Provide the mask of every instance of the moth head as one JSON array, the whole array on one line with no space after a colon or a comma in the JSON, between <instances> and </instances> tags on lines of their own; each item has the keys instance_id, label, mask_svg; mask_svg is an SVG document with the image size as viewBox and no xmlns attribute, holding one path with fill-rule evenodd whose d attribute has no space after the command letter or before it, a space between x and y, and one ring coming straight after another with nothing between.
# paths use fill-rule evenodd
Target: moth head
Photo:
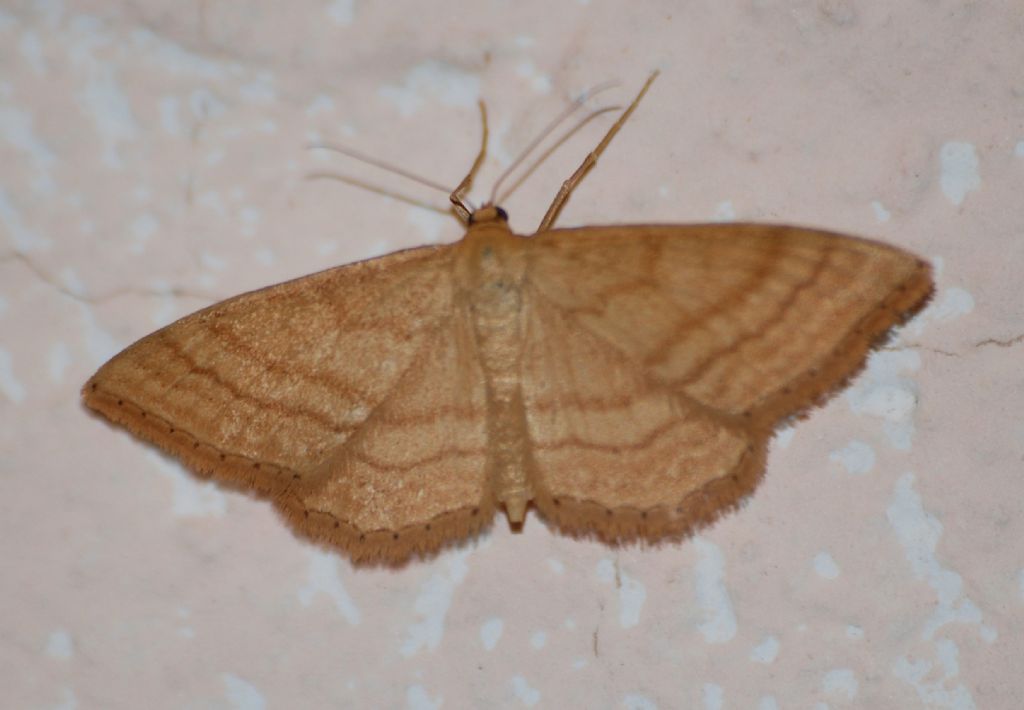
<instances>
[{"instance_id":1,"label":"moth head","mask_svg":"<svg viewBox=\"0 0 1024 710\"><path fill-rule=\"evenodd\" d=\"M489 222L502 222L507 223L509 218L507 213L502 207L490 204L486 204L470 214L468 220L468 225L479 224Z\"/></svg>"}]
</instances>

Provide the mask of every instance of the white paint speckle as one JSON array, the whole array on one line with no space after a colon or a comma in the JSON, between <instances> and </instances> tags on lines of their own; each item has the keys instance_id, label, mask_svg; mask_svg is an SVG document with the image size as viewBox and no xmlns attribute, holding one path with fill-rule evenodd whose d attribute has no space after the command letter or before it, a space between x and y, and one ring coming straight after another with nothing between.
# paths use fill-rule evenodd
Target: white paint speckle
<instances>
[{"instance_id":1,"label":"white paint speckle","mask_svg":"<svg viewBox=\"0 0 1024 710\"><path fill-rule=\"evenodd\" d=\"M774 662L778 654L780 646L778 639L774 636L767 636L751 651L750 658L752 661L765 664Z\"/></svg>"},{"instance_id":2,"label":"white paint speckle","mask_svg":"<svg viewBox=\"0 0 1024 710\"><path fill-rule=\"evenodd\" d=\"M869 396L865 401L865 412L892 421L901 421L907 419L916 405L916 397L911 388L894 386L876 386L870 391Z\"/></svg>"},{"instance_id":3,"label":"white paint speckle","mask_svg":"<svg viewBox=\"0 0 1024 710\"><path fill-rule=\"evenodd\" d=\"M77 710L78 706L77 697L72 690L66 688L61 691L62 698L56 705L52 706L51 710Z\"/></svg>"},{"instance_id":4,"label":"white paint speckle","mask_svg":"<svg viewBox=\"0 0 1024 710\"><path fill-rule=\"evenodd\" d=\"M550 77L546 74L539 72L533 62L528 60L524 60L517 65L516 72L519 77L529 82L531 88L537 93L542 94L546 94L551 91L552 85Z\"/></svg>"},{"instance_id":5,"label":"white paint speckle","mask_svg":"<svg viewBox=\"0 0 1024 710\"><path fill-rule=\"evenodd\" d=\"M427 244L437 243L443 234L445 226L449 223L445 216L427 209L411 206L406 214L407 222L418 230L421 237L420 242Z\"/></svg>"},{"instance_id":6,"label":"white paint speckle","mask_svg":"<svg viewBox=\"0 0 1024 710\"><path fill-rule=\"evenodd\" d=\"M70 635L65 629L59 629L50 633L47 640L46 649L47 655L54 659L65 660L70 659L74 654L74 645Z\"/></svg>"},{"instance_id":7,"label":"white paint speckle","mask_svg":"<svg viewBox=\"0 0 1024 710\"><path fill-rule=\"evenodd\" d=\"M534 649L539 650L545 646L547 642L547 634L541 630L537 630L531 635L530 642L531 645Z\"/></svg>"},{"instance_id":8,"label":"white paint speckle","mask_svg":"<svg viewBox=\"0 0 1024 710\"><path fill-rule=\"evenodd\" d=\"M646 600L646 588L642 583L621 570L617 570L614 562L607 557L598 562L596 571L599 579L605 583L618 584L619 608L619 621L622 628L630 628L636 626L639 622L641 610Z\"/></svg>"},{"instance_id":9,"label":"white paint speckle","mask_svg":"<svg viewBox=\"0 0 1024 710\"><path fill-rule=\"evenodd\" d=\"M163 96L158 103L158 110L161 128L168 134L172 136L181 136L183 133L180 116L180 101L177 97L171 96Z\"/></svg>"},{"instance_id":10,"label":"white paint speckle","mask_svg":"<svg viewBox=\"0 0 1024 710\"><path fill-rule=\"evenodd\" d=\"M207 190L195 197L195 204L202 207L210 209L220 216L227 216L227 210L225 206L224 201L220 194L216 191L212 190Z\"/></svg>"},{"instance_id":11,"label":"white paint speckle","mask_svg":"<svg viewBox=\"0 0 1024 710\"><path fill-rule=\"evenodd\" d=\"M816 573L823 578L831 580L835 579L840 575L840 570L834 559L828 552L822 551L817 554L814 559L813 564Z\"/></svg>"},{"instance_id":12,"label":"white paint speckle","mask_svg":"<svg viewBox=\"0 0 1024 710\"><path fill-rule=\"evenodd\" d=\"M869 444L859 440L851 440L846 446L830 453L829 459L840 464L846 469L847 473L859 475L868 473L873 469L876 458L874 450Z\"/></svg>"},{"instance_id":13,"label":"white paint speckle","mask_svg":"<svg viewBox=\"0 0 1024 710\"><path fill-rule=\"evenodd\" d=\"M62 382L65 371L72 361L70 351L67 345L62 341L58 341L51 346L48 356L48 369L50 378L53 382L58 383Z\"/></svg>"},{"instance_id":14,"label":"white paint speckle","mask_svg":"<svg viewBox=\"0 0 1024 710\"><path fill-rule=\"evenodd\" d=\"M123 165L119 150L123 143L136 140L138 125L131 109L131 103L115 74L115 65L96 56L102 48L110 43L110 37L103 35L96 22L88 22L89 18L80 15L75 21L76 37L69 52L73 65L85 78L85 86L78 97L83 112L90 117L103 147L102 159L107 166L120 169Z\"/></svg>"},{"instance_id":15,"label":"white paint speckle","mask_svg":"<svg viewBox=\"0 0 1024 710\"><path fill-rule=\"evenodd\" d=\"M695 566L696 600L703 619L698 627L705 640L710 643L723 643L733 639L737 630L737 624L731 601L724 580L725 565L724 558L719 547L702 537L696 537L693 542L698 554L698 559Z\"/></svg>"},{"instance_id":16,"label":"white paint speckle","mask_svg":"<svg viewBox=\"0 0 1024 710\"><path fill-rule=\"evenodd\" d=\"M732 202L729 200L719 202L712 216L712 221L717 222L731 222L736 220L736 212Z\"/></svg>"},{"instance_id":17,"label":"white paint speckle","mask_svg":"<svg viewBox=\"0 0 1024 710\"><path fill-rule=\"evenodd\" d=\"M935 644L938 668L929 660L921 658L911 660L906 656L899 657L894 663L892 669L895 676L912 686L916 691L921 702L928 707L945 708L952 710L975 710L975 703L969 690L962 684L953 685L952 681L959 675L958 652L956 644L949 639L942 639Z\"/></svg>"},{"instance_id":18,"label":"white paint speckle","mask_svg":"<svg viewBox=\"0 0 1024 710\"><path fill-rule=\"evenodd\" d=\"M871 202L871 207L875 217L878 222L888 222L891 217L890 213L880 201L876 200Z\"/></svg>"},{"instance_id":19,"label":"white paint speckle","mask_svg":"<svg viewBox=\"0 0 1024 710\"><path fill-rule=\"evenodd\" d=\"M952 287L944 290L936 301L928 310L928 317L937 322L947 322L968 314L974 310L975 301L970 292L958 287Z\"/></svg>"},{"instance_id":20,"label":"white paint speckle","mask_svg":"<svg viewBox=\"0 0 1024 710\"><path fill-rule=\"evenodd\" d=\"M43 56L42 47L38 33L32 30L25 30L22 35L18 46L20 55L37 75L44 75L47 71L47 66Z\"/></svg>"},{"instance_id":21,"label":"white paint speckle","mask_svg":"<svg viewBox=\"0 0 1024 710\"><path fill-rule=\"evenodd\" d=\"M724 689L719 685L711 683L704 683L702 690L702 699L705 710L721 710L724 706Z\"/></svg>"},{"instance_id":22,"label":"white paint speckle","mask_svg":"<svg viewBox=\"0 0 1024 710\"><path fill-rule=\"evenodd\" d=\"M637 693L629 693L623 697L622 707L626 710L658 710L658 706L647 697Z\"/></svg>"},{"instance_id":23,"label":"white paint speckle","mask_svg":"<svg viewBox=\"0 0 1024 710\"><path fill-rule=\"evenodd\" d=\"M855 640L860 640L864 638L864 632L862 628L858 626L854 625L848 625L846 628L846 635L848 639Z\"/></svg>"},{"instance_id":24,"label":"white paint speckle","mask_svg":"<svg viewBox=\"0 0 1024 710\"><path fill-rule=\"evenodd\" d=\"M195 632L194 628L186 624L178 628L177 631L178 635L184 638L195 638ZM179 607L177 611L177 616L183 621L187 621L190 616L190 612L188 608L184 607Z\"/></svg>"},{"instance_id":25,"label":"white paint speckle","mask_svg":"<svg viewBox=\"0 0 1024 710\"><path fill-rule=\"evenodd\" d=\"M189 110L194 118L200 121L205 121L222 116L227 110L226 104L217 96L208 89L204 88L200 88L195 90L189 94L188 101Z\"/></svg>"},{"instance_id":26,"label":"white paint speckle","mask_svg":"<svg viewBox=\"0 0 1024 710\"><path fill-rule=\"evenodd\" d=\"M451 604L454 591L465 578L468 572L466 560L472 550L466 549L452 552L447 558L444 570L436 572L422 585L414 606L416 613L421 619L407 628L406 637L400 648L401 655L411 657L425 648L433 650L440 644L444 631L444 621Z\"/></svg>"},{"instance_id":27,"label":"white paint speckle","mask_svg":"<svg viewBox=\"0 0 1024 710\"><path fill-rule=\"evenodd\" d=\"M557 559L553 558L547 558L547 564L549 568L553 572L560 575L565 572L565 567L564 563Z\"/></svg>"},{"instance_id":28,"label":"white paint speckle","mask_svg":"<svg viewBox=\"0 0 1024 710\"><path fill-rule=\"evenodd\" d=\"M276 261L276 256L273 250L268 248L259 248L254 253L254 257L258 263L264 266L272 266Z\"/></svg>"},{"instance_id":29,"label":"white paint speckle","mask_svg":"<svg viewBox=\"0 0 1024 710\"><path fill-rule=\"evenodd\" d=\"M34 189L42 194L48 195L55 193L55 184L49 170L56 162L56 157L47 145L35 134L32 114L21 109L11 108L0 108L0 136L16 150L29 158L36 173L32 180Z\"/></svg>"},{"instance_id":30,"label":"white paint speckle","mask_svg":"<svg viewBox=\"0 0 1024 710\"><path fill-rule=\"evenodd\" d=\"M266 73L262 73L251 81L239 87L239 95L251 103L267 103L276 99L276 90L274 86L274 80L272 76Z\"/></svg>"},{"instance_id":31,"label":"white paint speckle","mask_svg":"<svg viewBox=\"0 0 1024 710\"><path fill-rule=\"evenodd\" d=\"M224 62L211 59L206 55L190 51L166 38L168 35L158 34L148 29L137 28L130 32L130 39L137 56L145 56L147 64L158 66L173 76L188 76L201 79L218 81L229 77L229 71L237 69L237 65L232 66Z\"/></svg>"},{"instance_id":32,"label":"white paint speckle","mask_svg":"<svg viewBox=\"0 0 1024 710\"><path fill-rule=\"evenodd\" d=\"M788 448L792 441L796 433L796 428L792 426L786 426L776 431L772 443L772 447L777 446L782 449Z\"/></svg>"},{"instance_id":33,"label":"white paint speckle","mask_svg":"<svg viewBox=\"0 0 1024 710\"><path fill-rule=\"evenodd\" d=\"M319 256L327 256L336 252L338 247L338 246L335 242L323 241L316 245L316 251Z\"/></svg>"},{"instance_id":34,"label":"white paint speckle","mask_svg":"<svg viewBox=\"0 0 1024 710\"><path fill-rule=\"evenodd\" d=\"M227 266L227 261L223 258L205 251L200 254L199 260L201 265L205 268L214 271L223 271Z\"/></svg>"},{"instance_id":35,"label":"white paint speckle","mask_svg":"<svg viewBox=\"0 0 1024 710\"><path fill-rule=\"evenodd\" d=\"M255 686L240 677L230 673L224 673L222 677L225 687L225 697L230 707L236 710L263 710L267 705L264 697Z\"/></svg>"},{"instance_id":36,"label":"white paint speckle","mask_svg":"<svg viewBox=\"0 0 1024 710\"><path fill-rule=\"evenodd\" d=\"M421 63L408 72L399 85L390 85L382 87L378 92L380 96L394 104L402 116L409 117L418 112L428 97L448 106L473 107L480 96L480 82L479 78L452 65L444 62L432 60Z\"/></svg>"},{"instance_id":37,"label":"white paint speckle","mask_svg":"<svg viewBox=\"0 0 1024 710\"><path fill-rule=\"evenodd\" d=\"M1024 140L1018 142L1015 146L1014 152L1017 157L1024 158Z\"/></svg>"},{"instance_id":38,"label":"white paint speckle","mask_svg":"<svg viewBox=\"0 0 1024 710\"><path fill-rule=\"evenodd\" d=\"M828 672L824 677L822 684L822 689L827 695L844 700L853 700L857 693L858 687L858 683L852 670L848 669L835 669Z\"/></svg>"},{"instance_id":39,"label":"white paint speckle","mask_svg":"<svg viewBox=\"0 0 1024 710\"><path fill-rule=\"evenodd\" d=\"M936 608L924 625L921 636L925 640L931 640L939 629L949 623L981 624L982 613L971 599L963 594L963 579L958 573L942 567L936 555L936 548L944 527L935 516L924 510L920 495L913 489L914 475L908 472L898 479L892 499L886 511L888 520L897 537L914 574L915 578L926 581L936 594Z\"/></svg>"},{"instance_id":40,"label":"white paint speckle","mask_svg":"<svg viewBox=\"0 0 1024 710\"><path fill-rule=\"evenodd\" d=\"M130 246L130 251L135 254L140 254L144 252L147 244L152 237L158 230L159 226L159 222L153 214L147 212L140 215L134 219L130 227L133 240Z\"/></svg>"},{"instance_id":41,"label":"white paint speckle","mask_svg":"<svg viewBox=\"0 0 1024 710\"><path fill-rule=\"evenodd\" d=\"M302 606L309 607L319 594L323 594L333 601L337 612L352 626L358 625L361 620L361 613L348 593L339 575L337 556L318 550L313 550L310 558L307 583L299 589L297 596Z\"/></svg>"},{"instance_id":42,"label":"white paint speckle","mask_svg":"<svg viewBox=\"0 0 1024 710\"><path fill-rule=\"evenodd\" d=\"M6 191L0 186L0 223L6 230L10 238L10 242L17 251L26 252L49 247L51 243L49 239L41 237L25 225L19 212L11 201Z\"/></svg>"},{"instance_id":43,"label":"white paint speckle","mask_svg":"<svg viewBox=\"0 0 1024 710\"><path fill-rule=\"evenodd\" d=\"M406 706L407 710L439 710L442 706L442 697L432 698L422 685L416 684L409 687L406 694Z\"/></svg>"},{"instance_id":44,"label":"white paint speckle","mask_svg":"<svg viewBox=\"0 0 1024 710\"><path fill-rule=\"evenodd\" d=\"M576 658L572 663L572 667L575 671L584 668L589 664L585 658Z\"/></svg>"},{"instance_id":45,"label":"white paint speckle","mask_svg":"<svg viewBox=\"0 0 1024 710\"><path fill-rule=\"evenodd\" d=\"M41 20L43 25L49 28L54 28L64 19L65 3L61 0L37 0L33 4L33 10L37 17Z\"/></svg>"},{"instance_id":46,"label":"white paint speckle","mask_svg":"<svg viewBox=\"0 0 1024 710\"><path fill-rule=\"evenodd\" d=\"M80 279L74 269L68 267L61 270L58 275L58 279L65 289L79 297L84 296L86 292L85 286Z\"/></svg>"},{"instance_id":47,"label":"white paint speckle","mask_svg":"<svg viewBox=\"0 0 1024 710\"><path fill-rule=\"evenodd\" d=\"M967 194L980 188L979 161L974 146L965 142L946 142L940 150L941 176L940 180L942 192L953 205L959 206L964 200Z\"/></svg>"},{"instance_id":48,"label":"white paint speckle","mask_svg":"<svg viewBox=\"0 0 1024 710\"><path fill-rule=\"evenodd\" d=\"M4 348L0 348L0 392L10 401L16 404L22 403L26 396L26 389L14 373L13 359L10 353Z\"/></svg>"},{"instance_id":49,"label":"white paint speckle","mask_svg":"<svg viewBox=\"0 0 1024 710\"><path fill-rule=\"evenodd\" d=\"M93 311L84 304L78 303L79 315L87 350L94 363L99 364L107 360L122 349L123 345L119 344L113 337L97 324Z\"/></svg>"},{"instance_id":50,"label":"white paint speckle","mask_svg":"<svg viewBox=\"0 0 1024 710\"><path fill-rule=\"evenodd\" d=\"M334 100L329 96L321 94L315 97L307 106L305 110L306 115L310 117L314 117L319 115L332 113L337 109ZM319 143L320 139L319 135L306 134L309 143L314 144ZM318 151L317 158L329 158L325 151Z\"/></svg>"},{"instance_id":51,"label":"white paint speckle","mask_svg":"<svg viewBox=\"0 0 1024 710\"><path fill-rule=\"evenodd\" d=\"M334 0L328 6L326 10L329 19L338 26L347 27L351 26L354 20L355 10L355 5L354 0Z\"/></svg>"},{"instance_id":52,"label":"white paint speckle","mask_svg":"<svg viewBox=\"0 0 1024 710\"><path fill-rule=\"evenodd\" d=\"M175 517L218 517L224 515L226 508L226 499L222 491L211 481L202 481L187 473L180 463L154 451L146 451L146 456L160 475L172 481L173 493L171 511Z\"/></svg>"},{"instance_id":53,"label":"white paint speckle","mask_svg":"<svg viewBox=\"0 0 1024 710\"><path fill-rule=\"evenodd\" d=\"M757 710L779 710L778 702L774 696L769 695L767 696L763 696L758 700Z\"/></svg>"},{"instance_id":54,"label":"white paint speckle","mask_svg":"<svg viewBox=\"0 0 1024 710\"><path fill-rule=\"evenodd\" d=\"M865 372L846 393L845 397L854 413L876 417L882 421L883 430L892 446L899 450L909 450L915 429L914 416L917 404L917 384L902 375L903 371L917 371L920 367L920 355L914 350L894 351L876 352L869 358Z\"/></svg>"},{"instance_id":55,"label":"white paint speckle","mask_svg":"<svg viewBox=\"0 0 1024 710\"><path fill-rule=\"evenodd\" d=\"M243 233L252 234L256 226L258 226L261 220L261 210L255 206L249 205L240 209L239 213L239 217L243 225Z\"/></svg>"},{"instance_id":56,"label":"white paint speckle","mask_svg":"<svg viewBox=\"0 0 1024 710\"><path fill-rule=\"evenodd\" d=\"M504 624L501 618L493 617L483 623L480 629L480 640L485 650L490 651L495 648L503 633Z\"/></svg>"},{"instance_id":57,"label":"white paint speckle","mask_svg":"<svg viewBox=\"0 0 1024 710\"><path fill-rule=\"evenodd\" d=\"M522 147L518 140L513 144L515 152L511 152L510 148L506 146L510 125L509 119L500 119L496 124L492 132L493 153L494 157L498 164L504 167L508 167L518 155Z\"/></svg>"},{"instance_id":58,"label":"white paint speckle","mask_svg":"<svg viewBox=\"0 0 1024 710\"><path fill-rule=\"evenodd\" d=\"M150 320L156 327L161 327L174 320L179 311L177 301L170 284L162 279L156 279L151 283L151 288L154 293L159 295L156 305L152 313Z\"/></svg>"},{"instance_id":59,"label":"white paint speckle","mask_svg":"<svg viewBox=\"0 0 1024 710\"><path fill-rule=\"evenodd\" d=\"M524 677L520 675L517 675L512 678L511 683L513 692L517 699L521 701L524 706L529 707L535 706L540 700L541 695L540 691L530 686Z\"/></svg>"},{"instance_id":60,"label":"white paint speckle","mask_svg":"<svg viewBox=\"0 0 1024 710\"><path fill-rule=\"evenodd\" d=\"M645 586L638 580L625 573L621 573L622 586L620 590L620 623L623 628L628 628L638 625L642 608L646 600L647 595Z\"/></svg>"}]
</instances>

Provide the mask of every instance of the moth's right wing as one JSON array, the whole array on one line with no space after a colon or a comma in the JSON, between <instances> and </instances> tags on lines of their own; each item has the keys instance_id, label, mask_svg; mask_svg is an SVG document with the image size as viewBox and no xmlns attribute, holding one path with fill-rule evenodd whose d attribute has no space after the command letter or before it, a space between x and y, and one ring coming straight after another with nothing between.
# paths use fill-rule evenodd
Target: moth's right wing
<instances>
[{"instance_id":1,"label":"moth's right wing","mask_svg":"<svg viewBox=\"0 0 1024 710\"><path fill-rule=\"evenodd\" d=\"M430 519L441 510L462 510L468 519L485 498L482 381L457 330L461 321L454 316L450 246L419 248L336 268L226 300L177 321L131 345L99 369L82 390L87 406L175 455L199 473L271 496L301 531L333 540L357 557L395 559L479 527L473 520L453 525ZM427 527L396 544L391 535L405 526Z\"/></svg>"}]
</instances>

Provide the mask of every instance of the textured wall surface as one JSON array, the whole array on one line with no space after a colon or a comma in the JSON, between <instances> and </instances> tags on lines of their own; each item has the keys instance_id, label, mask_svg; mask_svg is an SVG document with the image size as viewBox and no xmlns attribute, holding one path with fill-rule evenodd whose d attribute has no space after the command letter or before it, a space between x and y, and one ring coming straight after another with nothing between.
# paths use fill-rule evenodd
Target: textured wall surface
<instances>
[{"instance_id":1,"label":"textured wall surface","mask_svg":"<svg viewBox=\"0 0 1024 710\"><path fill-rule=\"evenodd\" d=\"M1024 705L1024 346L1024 102L1018 3L846 1L526 2L79 2L7 0L0 8L0 544L0 681L8 707L61 708L465 707L752 708L1010 708ZM82 410L77 388L108 356L157 327L220 298L340 263L461 236L458 221L338 182L305 178L326 169L444 206L445 197L340 157L311 154L307 141L336 140L449 185L461 179L478 145L477 98L488 99L493 146L477 198L524 144L581 89L612 78L622 83L594 103L626 101L655 67L663 76L563 213L560 224L748 219L804 223L877 238L915 251L935 263L938 289L934 302L873 358L849 389L773 441L766 480L743 508L680 545L618 549L559 536L532 515L519 535L501 519L479 541L397 570L363 569L293 536L265 503L197 481L176 463ZM505 204L518 231L532 231L558 186L609 123L601 116L571 140Z\"/></svg>"}]
</instances>

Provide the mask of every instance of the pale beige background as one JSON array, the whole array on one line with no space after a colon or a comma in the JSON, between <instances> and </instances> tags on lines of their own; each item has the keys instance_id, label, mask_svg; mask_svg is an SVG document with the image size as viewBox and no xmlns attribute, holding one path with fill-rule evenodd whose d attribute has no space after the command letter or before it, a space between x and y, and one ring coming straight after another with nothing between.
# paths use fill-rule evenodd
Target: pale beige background
<instances>
[{"instance_id":1,"label":"pale beige background","mask_svg":"<svg viewBox=\"0 0 1024 710\"><path fill-rule=\"evenodd\" d=\"M1024 417L1024 196L1024 23L1018 1L767 0L674 2L224 2L7 0L0 9L0 630L0 706L15 708L589 707L594 708L1016 708L1024 705ZM445 198L337 157L322 162L302 147L309 139L336 139L451 185L465 172L479 140L475 99L487 98L493 119L492 157L480 182L484 188L533 133L583 88L611 78L623 83L596 104L626 100L655 67L663 72L643 105L563 214L561 224L740 218L808 223L875 237L915 250L936 264L939 289L934 301L844 394L774 441L766 481L743 509L680 546L619 550L559 536L532 516L519 536L500 521L480 542L398 571L354 569L345 559L295 538L265 504L197 482L172 461L82 411L77 388L108 356L155 328L221 297L396 248L460 237L458 222L338 183L303 179L312 170L331 169L443 203ZM559 184L608 123L603 117L586 129L508 201L514 227L531 231Z\"/></svg>"}]
</instances>

